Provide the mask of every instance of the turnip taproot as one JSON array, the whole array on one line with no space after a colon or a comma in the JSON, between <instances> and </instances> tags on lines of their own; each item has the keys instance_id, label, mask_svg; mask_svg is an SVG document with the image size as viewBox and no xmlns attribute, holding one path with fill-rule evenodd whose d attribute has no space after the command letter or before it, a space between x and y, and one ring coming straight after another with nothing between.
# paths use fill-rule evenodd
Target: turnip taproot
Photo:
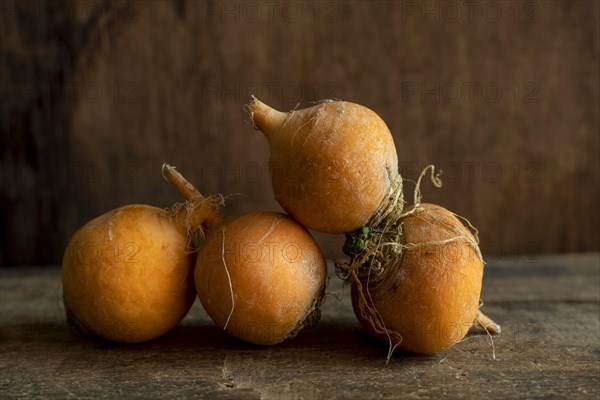
<instances>
[{"instance_id":1,"label":"turnip taproot","mask_svg":"<svg viewBox=\"0 0 600 400\"><path fill-rule=\"evenodd\" d=\"M206 311L217 325L233 336L251 343L263 345L272 345L294 336L305 326L315 323L319 317L319 307L324 294L327 271L326 264L318 246L307 230L285 215L272 212L254 212L235 218L227 218L216 212L205 219L206 238L198 253L195 270L195 280L198 296ZM184 177L171 166L165 165L163 169L164 176L175 185L188 202L186 207L191 209L189 218L194 219L194 203L203 202L203 197Z\"/></svg>"},{"instance_id":2,"label":"turnip taproot","mask_svg":"<svg viewBox=\"0 0 600 400\"><path fill-rule=\"evenodd\" d=\"M191 306L194 300L193 269L194 256L186 248L186 229L178 224L170 211L146 205L128 205L108 212L94 219L79 229L70 240L64 254L62 269L63 296L69 320L91 334L117 342L132 343L148 341L163 335L179 323Z\"/></svg>"},{"instance_id":3,"label":"turnip taproot","mask_svg":"<svg viewBox=\"0 0 600 400\"><path fill-rule=\"evenodd\" d=\"M478 311L483 271L483 259L479 250L477 235L473 236L450 212L441 208L421 204L420 183L426 173L431 170L431 180L438 187L441 183L432 166L425 168L416 185L413 208L405 212L401 177L397 170L397 158L391 134L379 116L365 107L342 101L327 101L306 109L285 113L277 111L254 98L246 108L255 127L263 131L269 141L271 152L273 190L282 207L305 226L324 232L347 232L344 252L351 257L350 262L336 262L336 269L343 278L353 283L353 300L360 320L378 337L385 337L390 346L388 361L394 348L399 347L407 351L429 353L447 348L464 336L476 316L487 321L486 330L499 330L498 326ZM441 331L427 336L436 326L448 330L451 325L461 326L450 334ZM447 257L458 243L463 251L456 260Z\"/></svg>"}]
</instances>

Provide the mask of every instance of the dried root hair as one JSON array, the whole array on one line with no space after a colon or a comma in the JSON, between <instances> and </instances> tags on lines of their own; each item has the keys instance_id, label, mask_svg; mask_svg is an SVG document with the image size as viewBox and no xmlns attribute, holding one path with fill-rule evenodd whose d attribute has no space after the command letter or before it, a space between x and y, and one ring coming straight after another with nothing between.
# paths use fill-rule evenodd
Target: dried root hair
<instances>
[{"instance_id":1,"label":"dried root hair","mask_svg":"<svg viewBox=\"0 0 600 400\"><path fill-rule=\"evenodd\" d=\"M379 291L384 292L391 290L394 282L393 276L398 273L405 252L418 247L437 246L453 242L464 241L471 247L479 259L483 261L479 246L478 230L465 218L453 213L459 220L464 221L465 227L452 225L436 214L421 206L422 197L421 190L422 179L430 172L431 182L438 188L442 186L440 175L432 164L423 170L415 184L413 196L413 207L408 211L404 211L403 184L401 175L391 186L388 195L365 226L347 235L344 251L350 258L350 262L335 260L336 273L339 277L355 285L358 293L358 307L362 317L367 321L375 333L386 336L389 343L387 362L389 362L394 351L402 342L401 334L386 327L385 322L374 305L370 290L375 288ZM425 212L437 222L456 234L450 238L443 240L418 243L406 243L403 231L403 220L410 216L416 217Z\"/></svg>"},{"instance_id":2,"label":"dried root hair","mask_svg":"<svg viewBox=\"0 0 600 400\"><path fill-rule=\"evenodd\" d=\"M174 218L177 223L185 228L187 233L186 247L187 251L192 253L198 251L201 244L205 240L207 230L206 221L209 215L217 215L219 210L224 206L225 202L224 196L218 194L205 197L201 196L188 200L176 203L172 207L168 209L170 216Z\"/></svg>"}]
</instances>

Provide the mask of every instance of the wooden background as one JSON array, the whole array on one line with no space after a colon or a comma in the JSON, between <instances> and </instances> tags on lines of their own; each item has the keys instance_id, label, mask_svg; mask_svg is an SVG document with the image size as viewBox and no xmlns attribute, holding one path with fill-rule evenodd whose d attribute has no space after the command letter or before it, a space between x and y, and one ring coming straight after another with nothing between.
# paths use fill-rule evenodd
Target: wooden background
<instances>
[{"instance_id":1,"label":"wooden background","mask_svg":"<svg viewBox=\"0 0 600 400\"><path fill-rule=\"evenodd\" d=\"M1 265L59 264L65 244L75 229L93 217L119 205L142 202L167 207L179 198L159 174L162 162L173 163L205 193L241 194L228 200L227 212L237 214L258 209L280 209L273 199L266 163L269 156L265 139L248 125L242 108L252 93L283 111L324 98L338 98L362 103L379 113L393 131L403 176L415 179L422 168L431 162L444 169L445 186L440 190L424 186L425 197L469 218L480 229L484 252L488 259L544 252L599 251L599 111L599 3L584 1L527 1L473 2L353 1L225 2L150 1L2 2L0 6L1 229L0 256ZM328 258L340 255L342 236L318 235Z\"/></svg>"}]
</instances>

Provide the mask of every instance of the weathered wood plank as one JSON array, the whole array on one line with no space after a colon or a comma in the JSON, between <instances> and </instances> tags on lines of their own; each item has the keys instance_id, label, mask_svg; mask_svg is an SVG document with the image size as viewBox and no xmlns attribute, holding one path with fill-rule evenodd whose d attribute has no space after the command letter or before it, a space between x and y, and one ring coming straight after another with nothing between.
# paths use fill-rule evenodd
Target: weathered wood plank
<instances>
[{"instance_id":1,"label":"weathered wood plank","mask_svg":"<svg viewBox=\"0 0 600 400\"><path fill-rule=\"evenodd\" d=\"M16 397L189 397L258 399L263 398L428 398L446 396L454 398L593 398L600 395L600 254L585 254L568 256L546 256L526 264L505 260L488 264L485 284L486 312L503 326L503 334L494 339L496 359L492 359L492 348L485 336L470 336L450 350L430 356L396 354L389 365L385 363L386 348L365 334L354 318L348 292L339 280L332 279L328 292L342 296L341 301L330 295L324 305L322 322L295 339L278 346L267 348L248 345L226 335L213 325L197 302L182 324L165 337L146 344L127 346L87 339L66 325L60 299L60 275L58 269L31 268L0 271L0 394L3 398Z\"/></svg>"},{"instance_id":2,"label":"weathered wood plank","mask_svg":"<svg viewBox=\"0 0 600 400\"><path fill-rule=\"evenodd\" d=\"M598 302L600 295L599 291L600 283L600 257L593 254L580 254L576 255L566 254L564 255L538 255L520 256L516 259L504 259L496 261L488 261L484 278L488 283L484 286L483 299L487 304L509 302Z\"/></svg>"}]
</instances>

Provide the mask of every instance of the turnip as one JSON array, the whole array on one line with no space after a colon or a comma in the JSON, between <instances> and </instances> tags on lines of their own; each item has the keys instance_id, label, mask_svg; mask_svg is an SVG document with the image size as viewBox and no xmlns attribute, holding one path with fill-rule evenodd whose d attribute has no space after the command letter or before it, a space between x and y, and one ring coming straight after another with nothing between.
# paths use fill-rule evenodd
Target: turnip
<instances>
[{"instance_id":1,"label":"turnip","mask_svg":"<svg viewBox=\"0 0 600 400\"><path fill-rule=\"evenodd\" d=\"M193 228L199 221L204 221L206 238L199 251L195 268L195 280L198 297L209 315L218 326L233 336L248 342L261 345L272 345L295 336L303 327L317 323L319 316L319 307L324 294L327 271L325 260L317 244L308 231L286 215L272 212L254 212L235 218L226 217L217 212L196 219L196 204L202 204L205 198L178 172L172 166L164 165L163 175L173 183L187 200L184 208L188 209L188 226Z\"/></svg>"},{"instance_id":2,"label":"turnip","mask_svg":"<svg viewBox=\"0 0 600 400\"><path fill-rule=\"evenodd\" d=\"M303 110L280 112L254 98L246 108L255 128L263 131L271 147L272 183L276 199L287 212L305 226L324 232L345 232L347 239L343 251L351 257L350 263L336 262L337 273L353 284L353 300L359 319L373 334L389 343L388 361L394 348L421 353L429 353L444 350L461 339L477 317L487 331L499 331L499 326L478 311L484 263L479 249L477 236L470 233L452 213L438 206L421 204L420 186L422 177L430 169L432 182L439 187L441 183L432 166L424 170L415 188L413 207L404 211L402 176L397 172L397 157L392 137L386 125L377 114L363 106L343 101L326 101Z\"/></svg>"},{"instance_id":3,"label":"turnip","mask_svg":"<svg viewBox=\"0 0 600 400\"><path fill-rule=\"evenodd\" d=\"M317 231L332 233L344 233L353 231L365 225L377 214L381 214L388 198L397 199L395 195L401 195L401 180L398 172L398 162L393 139L384 121L374 112L367 108L354 103L338 101L325 102L306 109L284 113L273 109L255 98L247 107L254 125L265 134L271 148L271 166L274 195L285 211L304 226Z\"/></svg>"},{"instance_id":4,"label":"turnip","mask_svg":"<svg viewBox=\"0 0 600 400\"><path fill-rule=\"evenodd\" d=\"M358 281L353 285L352 296L355 313L365 328L387 343L391 340L401 350L419 353L432 353L446 349L463 338L470 328L478 310L484 266L475 237L452 213L442 207L430 204L419 204L408 209L400 220L403 230L403 243L397 244L405 249L400 257L395 258L385 273Z\"/></svg>"},{"instance_id":5,"label":"turnip","mask_svg":"<svg viewBox=\"0 0 600 400\"><path fill-rule=\"evenodd\" d=\"M186 249L187 230L178 224L171 211L145 205L128 205L108 212L94 219L79 229L71 238L65 251L62 267L62 279L64 300L69 320L90 334L118 342L131 343L144 342L161 336L176 326L186 314L194 301L193 270L194 255Z\"/></svg>"}]
</instances>

